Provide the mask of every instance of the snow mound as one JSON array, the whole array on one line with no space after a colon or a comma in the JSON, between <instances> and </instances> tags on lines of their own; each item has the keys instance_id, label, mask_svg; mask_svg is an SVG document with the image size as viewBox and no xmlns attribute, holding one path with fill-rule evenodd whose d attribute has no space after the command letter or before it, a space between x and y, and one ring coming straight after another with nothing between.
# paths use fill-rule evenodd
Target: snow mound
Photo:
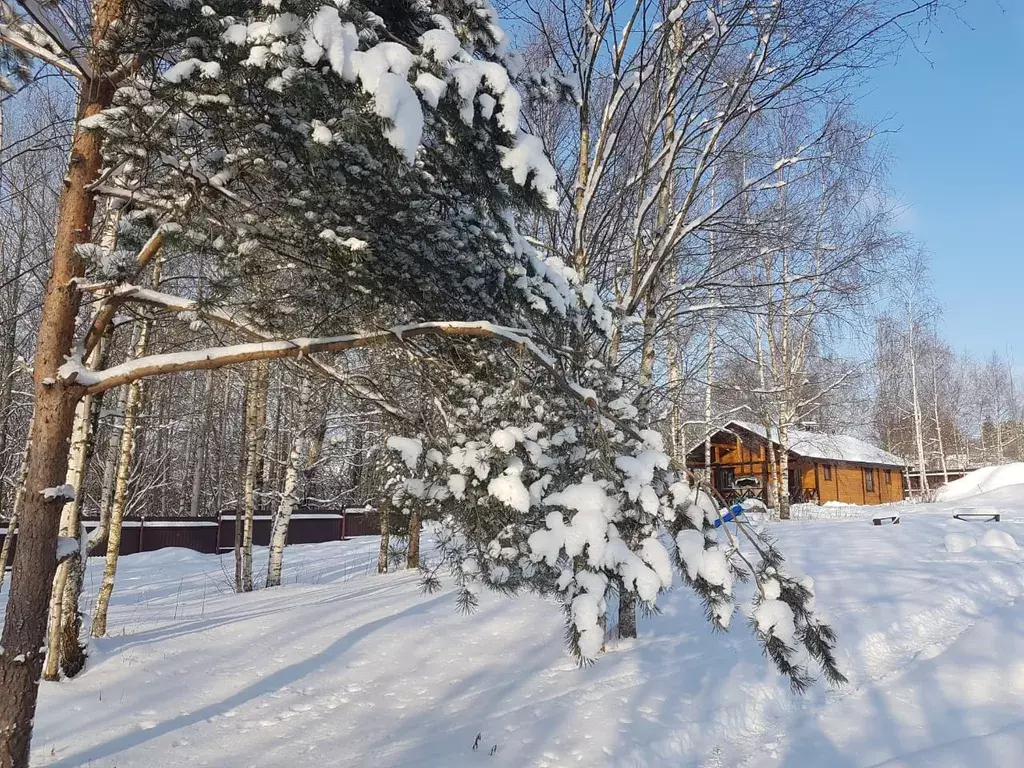
<instances>
[{"instance_id":1,"label":"snow mound","mask_svg":"<svg viewBox=\"0 0 1024 768\"><path fill-rule=\"evenodd\" d=\"M962 478L944 485L937 490L935 496L936 501L946 502L963 500L973 496L985 493L1009 486L1018 485L1024 485L1024 463L1018 462L1004 465L984 467L968 474Z\"/></svg>"},{"instance_id":2,"label":"snow mound","mask_svg":"<svg viewBox=\"0 0 1024 768\"><path fill-rule=\"evenodd\" d=\"M1013 536L1006 532L994 529L989 529L980 540L980 545L990 548L998 548L1011 550L1015 551L1019 550L1019 546Z\"/></svg>"},{"instance_id":3,"label":"snow mound","mask_svg":"<svg viewBox=\"0 0 1024 768\"><path fill-rule=\"evenodd\" d=\"M967 534L959 533L950 533L945 536L945 550L950 553L960 553L965 552L975 547L978 542L974 537Z\"/></svg>"}]
</instances>

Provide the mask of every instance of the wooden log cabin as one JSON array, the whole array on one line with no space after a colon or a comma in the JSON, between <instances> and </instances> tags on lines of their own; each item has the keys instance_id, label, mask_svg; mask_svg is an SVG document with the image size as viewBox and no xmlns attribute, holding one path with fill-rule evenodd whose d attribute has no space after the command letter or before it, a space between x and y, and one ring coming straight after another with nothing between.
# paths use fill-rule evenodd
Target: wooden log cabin
<instances>
[{"instance_id":1,"label":"wooden log cabin","mask_svg":"<svg viewBox=\"0 0 1024 768\"><path fill-rule=\"evenodd\" d=\"M822 503L830 501L867 505L901 501L904 497L904 460L858 438L792 429L789 434L789 477L790 497L793 502L812 501ZM764 427L747 422L733 421L711 436L711 453L712 485L727 499L751 488L759 498L766 501L769 474L768 441ZM705 467L705 443L701 442L687 453L687 466L699 471ZM775 452L780 449L774 436L770 443Z\"/></svg>"}]
</instances>

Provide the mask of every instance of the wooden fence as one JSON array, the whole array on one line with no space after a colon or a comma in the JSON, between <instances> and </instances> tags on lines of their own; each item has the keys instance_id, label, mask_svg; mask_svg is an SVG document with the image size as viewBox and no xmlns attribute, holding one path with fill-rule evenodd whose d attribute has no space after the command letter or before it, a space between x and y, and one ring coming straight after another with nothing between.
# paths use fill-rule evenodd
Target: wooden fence
<instances>
[{"instance_id":1,"label":"wooden fence","mask_svg":"<svg viewBox=\"0 0 1024 768\"><path fill-rule=\"evenodd\" d=\"M152 551L169 547L179 547L210 554L233 550L236 516L231 513L222 513L217 519L205 518L144 518L123 521L119 554L125 555ZM376 512L362 508L331 512L294 514L289 525L287 544L318 543L341 540L353 537L379 534L379 522ZM260 515L254 518L253 543L259 546L269 545L272 517ZM99 525L97 520L84 520L86 531L92 532ZM12 541L8 568L13 561L17 539L16 533ZM0 528L0 548L8 532L6 528Z\"/></svg>"}]
</instances>

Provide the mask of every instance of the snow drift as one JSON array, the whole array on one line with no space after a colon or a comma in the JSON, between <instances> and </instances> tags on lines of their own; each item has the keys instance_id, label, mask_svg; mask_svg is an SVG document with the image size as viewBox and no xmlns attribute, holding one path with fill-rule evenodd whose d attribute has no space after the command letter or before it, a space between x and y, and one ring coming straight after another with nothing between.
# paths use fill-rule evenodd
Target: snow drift
<instances>
[{"instance_id":1,"label":"snow drift","mask_svg":"<svg viewBox=\"0 0 1024 768\"><path fill-rule=\"evenodd\" d=\"M985 467L969 473L962 478L951 482L941 487L936 491L935 501L948 502L965 500L973 496L1016 485L1024 485L1024 463L1018 462L1004 465Z\"/></svg>"}]
</instances>

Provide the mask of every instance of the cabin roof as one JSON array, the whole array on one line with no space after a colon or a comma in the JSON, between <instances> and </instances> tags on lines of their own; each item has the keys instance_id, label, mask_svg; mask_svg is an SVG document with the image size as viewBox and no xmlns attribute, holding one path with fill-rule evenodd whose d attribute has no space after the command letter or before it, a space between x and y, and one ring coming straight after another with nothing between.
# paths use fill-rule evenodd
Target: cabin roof
<instances>
[{"instance_id":1,"label":"cabin roof","mask_svg":"<svg viewBox=\"0 0 1024 768\"><path fill-rule=\"evenodd\" d=\"M811 459L861 464L870 464L902 468L906 465L905 461L897 456L860 439L847 435L837 435L794 429L789 429L789 451L798 456ZM729 422L723 430L728 431L733 428L739 428L766 440L766 433L763 427L753 423L733 420ZM772 442L778 445L777 432L773 429Z\"/></svg>"}]
</instances>

